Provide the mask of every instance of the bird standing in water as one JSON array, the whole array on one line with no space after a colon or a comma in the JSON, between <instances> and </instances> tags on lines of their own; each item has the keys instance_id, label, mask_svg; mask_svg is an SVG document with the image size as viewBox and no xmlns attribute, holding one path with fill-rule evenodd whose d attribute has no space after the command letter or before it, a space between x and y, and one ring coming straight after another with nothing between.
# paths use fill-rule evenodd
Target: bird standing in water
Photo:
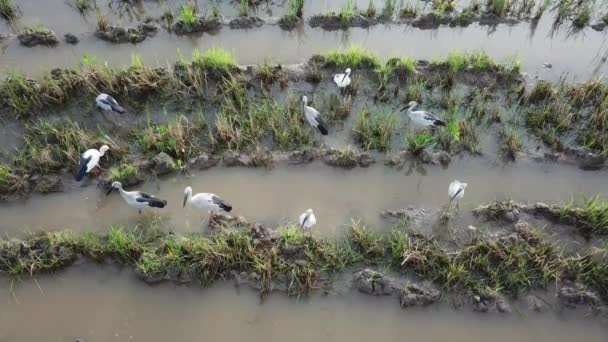
<instances>
[{"instance_id":1,"label":"bird standing in water","mask_svg":"<svg viewBox=\"0 0 608 342\"><path fill-rule=\"evenodd\" d=\"M106 194L106 196L110 194L115 189L119 191L121 196L129 206L136 208L141 215L141 209L146 207L151 208L164 208L168 202L166 200L162 200L158 198L143 192L139 191L124 191L121 182L113 182L111 187Z\"/></svg>"},{"instance_id":2,"label":"bird standing in water","mask_svg":"<svg viewBox=\"0 0 608 342\"><path fill-rule=\"evenodd\" d=\"M81 157L77 171L75 177L75 181L81 181L84 177L87 174L94 168L99 165L99 160L109 149L108 145L103 145L98 149L90 149L84 152Z\"/></svg>"},{"instance_id":3,"label":"bird standing in water","mask_svg":"<svg viewBox=\"0 0 608 342\"><path fill-rule=\"evenodd\" d=\"M459 205L459 201L464 197L464 193L468 183L464 183L457 180L455 180L451 182L449 186L448 193L450 200L448 207L448 211L452 202L456 199L456 203L457 209Z\"/></svg>"},{"instance_id":4,"label":"bird standing in water","mask_svg":"<svg viewBox=\"0 0 608 342\"><path fill-rule=\"evenodd\" d=\"M299 220L300 227L303 231L307 231L310 232L312 227L316 224L316 218L312 209L307 209L305 212L300 215Z\"/></svg>"},{"instance_id":5,"label":"bird standing in water","mask_svg":"<svg viewBox=\"0 0 608 342\"><path fill-rule=\"evenodd\" d=\"M232 206L220 198L216 195L211 193L198 193L193 195L193 189L189 186L185 188L184 193L183 208L188 203L193 207L200 209L206 209L211 215L209 219L216 213L220 211L230 212L232 210Z\"/></svg>"}]
</instances>

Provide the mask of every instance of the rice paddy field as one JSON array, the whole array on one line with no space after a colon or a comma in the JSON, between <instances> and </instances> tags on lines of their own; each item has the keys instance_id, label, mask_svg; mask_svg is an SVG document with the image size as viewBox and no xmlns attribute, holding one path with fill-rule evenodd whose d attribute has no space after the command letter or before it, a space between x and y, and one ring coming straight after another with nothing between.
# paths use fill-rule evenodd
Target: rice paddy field
<instances>
[{"instance_id":1,"label":"rice paddy field","mask_svg":"<svg viewBox=\"0 0 608 342\"><path fill-rule=\"evenodd\" d=\"M608 189L606 163L608 157L607 4L598 0L321 0L102 0L0 0L0 297L0 341L151 341L212 339L218 341L311 340L356 341L370 338L469 341L605 341L608 336Z\"/></svg>"}]
</instances>

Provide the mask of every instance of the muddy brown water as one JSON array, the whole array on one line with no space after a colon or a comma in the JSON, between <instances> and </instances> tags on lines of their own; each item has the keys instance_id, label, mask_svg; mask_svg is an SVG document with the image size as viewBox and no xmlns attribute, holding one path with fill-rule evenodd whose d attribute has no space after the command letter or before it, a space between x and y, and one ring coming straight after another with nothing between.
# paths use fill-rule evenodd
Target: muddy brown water
<instances>
[{"instance_id":1,"label":"muddy brown water","mask_svg":"<svg viewBox=\"0 0 608 342\"><path fill-rule=\"evenodd\" d=\"M247 289L236 289L226 283L204 289L166 284L149 286L134 278L131 272L110 267L89 267L83 265L55 275L13 284L3 283L0 304L0 340L7 342L53 341L73 341L78 338L85 342L130 341L276 341L368 341L372 340L395 341L399 340L418 341L505 341L536 342L540 341L567 342L576 341L595 342L606 341L608 331L598 323L567 313L561 315L529 313L525 315L515 314L508 316L476 314L463 309L454 314L450 309L438 310L437 306L426 309L400 309L396 298L366 297L346 289L340 293L323 297L315 296L298 300L278 294L270 296L262 303L254 292Z\"/></svg>"},{"instance_id":2,"label":"muddy brown water","mask_svg":"<svg viewBox=\"0 0 608 342\"><path fill-rule=\"evenodd\" d=\"M202 50L216 46L220 46L234 53L240 64L256 64L267 60L277 63L290 64L304 62L313 54L356 44L375 51L384 58L409 55L423 60L446 56L452 50L484 50L491 56L502 62L517 57L523 62L523 69L532 79L558 79L561 75L566 74L578 80L585 80L606 73L606 66L602 59L608 55L605 32L597 32L588 27L575 34L565 27L553 31L551 18L548 14L535 25L525 22L514 26L502 25L495 27L474 24L466 28L456 28L442 27L436 30L421 30L405 25L377 25L367 29L355 28L344 31L328 31L305 24L290 32L282 30L278 26L268 25L248 30L224 28L217 33L177 37L161 28L156 36L138 44L111 44L94 37L95 18L91 15L83 18L74 10L66 8L65 4L51 4L59 0L49 1L48 12L46 6L30 0L24 8L22 22L44 23L62 37L67 32L77 33L81 41L78 45L60 44L52 48L40 46L31 48L21 47L17 39L8 39L0 43L1 69L16 68L34 74L56 67L74 67L85 54L97 56L98 61L107 61L112 65L125 65L130 63L132 54L141 54L149 65L171 65L177 58L177 50L188 57L195 48ZM138 20L118 17L116 23L126 25ZM0 31L10 32L14 31L3 23ZM546 62L551 63L554 67L548 70L541 66Z\"/></svg>"},{"instance_id":3,"label":"muddy brown water","mask_svg":"<svg viewBox=\"0 0 608 342\"><path fill-rule=\"evenodd\" d=\"M218 167L188 175L169 176L156 181L152 179L134 188L156 194L170 202L165 209L154 211L163 217L168 227L183 232L199 232L205 229L207 214L195 209L182 209L184 187L190 184L195 192L214 192L235 206L232 213L273 226L289 221L295 222L300 213L309 208L314 208L318 222L316 231L332 236L340 233L344 224L349 224L351 218L358 218L378 230L388 230L392 226L378 216L382 210L415 207L428 208L432 213L446 205L448 184L455 178L469 183L461 209L461 222L456 221L455 226L465 227L471 219L470 211L480 203L509 198L524 201L543 201L551 203L568 201L572 195L608 195L605 172L586 172L570 166L521 161L515 164L505 164L491 159L466 157L453 161L449 168L424 165L407 165L401 170L378 165L366 169L340 170L318 163L305 166L278 166L272 170ZM46 195L34 195L28 199L5 203L0 208L0 232L13 233L41 228L104 231L112 224L133 226L142 218L135 209L128 207L117 192L106 197L103 191L92 185L84 188L73 182L66 193Z\"/></svg>"}]
</instances>

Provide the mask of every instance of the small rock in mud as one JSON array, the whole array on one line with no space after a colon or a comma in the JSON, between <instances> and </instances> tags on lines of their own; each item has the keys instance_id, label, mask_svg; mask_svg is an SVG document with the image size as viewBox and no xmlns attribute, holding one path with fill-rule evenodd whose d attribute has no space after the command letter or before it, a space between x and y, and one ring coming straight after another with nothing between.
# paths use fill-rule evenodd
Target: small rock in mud
<instances>
[{"instance_id":1,"label":"small rock in mud","mask_svg":"<svg viewBox=\"0 0 608 342\"><path fill-rule=\"evenodd\" d=\"M172 28L176 34L181 35L190 33L214 31L222 27L222 19L215 17L208 18L200 17L193 25L188 25L181 21L177 21Z\"/></svg>"},{"instance_id":2,"label":"small rock in mud","mask_svg":"<svg viewBox=\"0 0 608 342\"><path fill-rule=\"evenodd\" d=\"M512 311L511 307L508 302L504 297L501 296L497 298L495 302L496 306L496 309L501 313L511 313Z\"/></svg>"},{"instance_id":3,"label":"small rock in mud","mask_svg":"<svg viewBox=\"0 0 608 342\"><path fill-rule=\"evenodd\" d=\"M567 307L575 307L578 305L590 305L595 306L600 303L600 299L599 295L595 292L591 290L580 284L569 284L561 287L558 292L558 297L561 304Z\"/></svg>"},{"instance_id":4,"label":"small rock in mud","mask_svg":"<svg viewBox=\"0 0 608 342\"><path fill-rule=\"evenodd\" d=\"M230 28L237 29L248 28L259 27L263 25L265 21L258 17L241 16L236 18L232 19L229 24Z\"/></svg>"},{"instance_id":5,"label":"small rock in mud","mask_svg":"<svg viewBox=\"0 0 608 342\"><path fill-rule=\"evenodd\" d=\"M388 295L392 294L394 289L391 280L383 274L367 268L362 270L355 273L353 279L353 286L363 293L378 296L384 295Z\"/></svg>"},{"instance_id":6,"label":"small rock in mud","mask_svg":"<svg viewBox=\"0 0 608 342\"><path fill-rule=\"evenodd\" d=\"M494 304L495 300L495 298L490 296L483 296L475 295L477 296L473 296L473 303L472 301L473 309L474 311L479 312L485 313L490 311Z\"/></svg>"},{"instance_id":7,"label":"small rock in mud","mask_svg":"<svg viewBox=\"0 0 608 342\"><path fill-rule=\"evenodd\" d=\"M386 210L381 213L382 218L394 218L400 220L407 220L409 219L409 215L407 210L405 209L402 209L398 210Z\"/></svg>"},{"instance_id":8,"label":"small rock in mud","mask_svg":"<svg viewBox=\"0 0 608 342\"><path fill-rule=\"evenodd\" d=\"M602 22L598 22L591 25L591 28L597 31L603 31L606 26L606 23Z\"/></svg>"},{"instance_id":9,"label":"small rock in mud","mask_svg":"<svg viewBox=\"0 0 608 342\"><path fill-rule=\"evenodd\" d=\"M73 34L69 33L68 33L64 35L64 39L67 44L71 44L73 45L79 43L79 41L78 37Z\"/></svg>"},{"instance_id":10,"label":"small rock in mud","mask_svg":"<svg viewBox=\"0 0 608 342\"><path fill-rule=\"evenodd\" d=\"M537 312L541 312L545 310L545 306L542 300L540 300L537 296L533 295L528 295L526 301L527 299L528 307L529 309Z\"/></svg>"},{"instance_id":11,"label":"small rock in mud","mask_svg":"<svg viewBox=\"0 0 608 342\"><path fill-rule=\"evenodd\" d=\"M18 39L23 46L32 47L38 45L44 45L49 46L56 45L59 41L54 31L44 28L37 28L35 29L27 28L18 34Z\"/></svg>"},{"instance_id":12,"label":"small rock in mud","mask_svg":"<svg viewBox=\"0 0 608 342\"><path fill-rule=\"evenodd\" d=\"M164 175L172 172L176 170L176 164L174 160L171 156L164 152L161 152L153 158L151 163L152 169L156 175Z\"/></svg>"},{"instance_id":13,"label":"small rock in mud","mask_svg":"<svg viewBox=\"0 0 608 342\"><path fill-rule=\"evenodd\" d=\"M416 19L412 22L412 26L422 29L433 29L438 28L441 24L445 24L449 23L449 18L445 18L431 12L423 15Z\"/></svg>"},{"instance_id":14,"label":"small rock in mud","mask_svg":"<svg viewBox=\"0 0 608 342\"><path fill-rule=\"evenodd\" d=\"M315 153L311 150L303 150L301 151L294 151L289 155L289 159L292 164L300 164L309 163L315 160Z\"/></svg>"},{"instance_id":15,"label":"small rock in mud","mask_svg":"<svg viewBox=\"0 0 608 342\"><path fill-rule=\"evenodd\" d=\"M445 151L437 151L439 152L435 152L433 158L440 162L443 166L447 166L450 164L451 160L450 154Z\"/></svg>"},{"instance_id":16,"label":"small rock in mud","mask_svg":"<svg viewBox=\"0 0 608 342\"><path fill-rule=\"evenodd\" d=\"M222 155L222 164L227 167L248 166L250 162L249 158L240 154L236 152L230 151L226 152Z\"/></svg>"},{"instance_id":17,"label":"small rock in mud","mask_svg":"<svg viewBox=\"0 0 608 342\"><path fill-rule=\"evenodd\" d=\"M291 30L295 28L299 23L300 22L300 18L296 16L293 16L288 15L281 17L278 23L281 28L285 30Z\"/></svg>"},{"instance_id":18,"label":"small rock in mud","mask_svg":"<svg viewBox=\"0 0 608 342\"><path fill-rule=\"evenodd\" d=\"M218 164L218 160L214 158L211 158L205 153L202 154L189 160L189 166L192 167L196 168L200 170L208 169L217 165Z\"/></svg>"},{"instance_id":19,"label":"small rock in mud","mask_svg":"<svg viewBox=\"0 0 608 342\"><path fill-rule=\"evenodd\" d=\"M591 153L587 153L581 161L579 165L581 169L586 170L597 170L601 169L605 166L606 158L607 157L597 154Z\"/></svg>"},{"instance_id":20,"label":"small rock in mud","mask_svg":"<svg viewBox=\"0 0 608 342\"><path fill-rule=\"evenodd\" d=\"M520 206L517 202L511 201L506 201L500 202L496 201L486 205L481 205L474 210L473 213L478 216L483 216L489 220L494 220L510 222L512 223L517 221L519 218L520 210L519 212Z\"/></svg>"},{"instance_id":21,"label":"small rock in mud","mask_svg":"<svg viewBox=\"0 0 608 342\"><path fill-rule=\"evenodd\" d=\"M35 191L42 193L64 192L64 185L61 176L57 175L41 175L39 176L33 176L30 180L35 182Z\"/></svg>"},{"instance_id":22,"label":"small rock in mud","mask_svg":"<svg viewBox=\"0 0 608 342\"><path fill-rule=\"evenodd\" d=\"M359 166L364 167L368 167L373 164L375 163L375 159L368 153L361 153L358 158L358 162Z\"/></svg>"},{"instance_id":23,"label":"small rock in mud","mask_svg":"<svg viewBox=\"0 0 608 342\"><path fill-rule=\"evenodd\" d=\"M437 163L435 159L433 154L429 151L425 149L418 155L418 158L422 163L427 164L435 164Z\"/></svg>"},{"instance_id":24,"label":"small rock in mud","mask_svg":"<svg viewBox=\"0 0 608 342\"><path fill-rule=\"evenodd\" d=\"M402 308L414 306L427 306L436 302L440 299L441 295L439 291L433 287L416 284L409 284L401 291L400 298L400 304Z\"/></svg>"}]
</instances>

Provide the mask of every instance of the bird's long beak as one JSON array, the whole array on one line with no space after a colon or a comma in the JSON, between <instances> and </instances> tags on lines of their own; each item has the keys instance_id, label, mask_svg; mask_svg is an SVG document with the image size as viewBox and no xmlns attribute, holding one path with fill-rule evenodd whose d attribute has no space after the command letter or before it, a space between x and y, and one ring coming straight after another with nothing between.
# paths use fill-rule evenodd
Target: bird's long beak
<instances>
[{"instance_id":1,"label":"bird's long beak","mask_svg":"<svg viewBox=\"0 0 608 342\"><path fill-rule=\"evenodd\" d=\"M106 193L106 196L108 196L114 189L112 186Z\"/></svg>"},{"instance_id":2,"label":"bird's long beak","mask_svg":"<svg viewBox=\"0 0 608 342\"><path fill-rule=\"evenodd\" d=\"M403 107L401 110L400 108L400 112L404 111L410 108L408 107L410 106L407 106Z\"/></svg>"},{"instance_id":3,"label":"bird's long beak","mask_svg":"<svg viewBox=\"0 0 608 342\"><path fill-rule=\"evenodd\" d=\"M346 72L343 76L343 77L340 83L343 83L346 76L347 76Z\"/></svg>"},{"instance_id":4,"label":"bird's long beak","mask_svg":"<svg viewBox=\"0 0 608 342\"><path fill-rule=\"evenodd\" d=\"M187 193L184 197L183 204L183 208L185 207L188 197Z\"/></svg>"}]
</instances>

